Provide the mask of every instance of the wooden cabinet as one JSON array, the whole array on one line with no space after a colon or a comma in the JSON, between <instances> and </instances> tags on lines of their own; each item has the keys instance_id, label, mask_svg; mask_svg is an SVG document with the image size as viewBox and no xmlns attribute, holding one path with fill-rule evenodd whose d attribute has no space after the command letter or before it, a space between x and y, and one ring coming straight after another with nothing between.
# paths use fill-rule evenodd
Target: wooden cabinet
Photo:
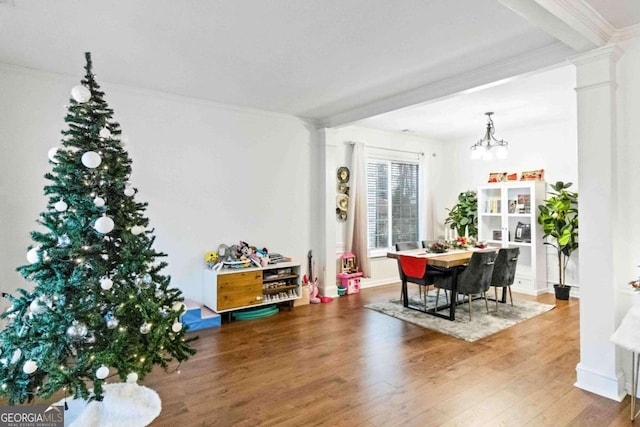
<instances>
[{"instance_id":1,"label":"wooden cabinet","mask_svg":"<svg viewBox=\"0 0 640 427\"><path fill-rule=\"evenodd\" d=\"M262 271L252 271L250 272L240 272L233 274L226 274L218 275L217 286L217 296L216 305L219 310L226 310L258 304L261 304L263 300L262 283Z\"/></svg>"},{"instance_id":2,"label":"wooden cabinet","mask_svg":"<svg viewBox=\"0 0 640 427\"><path fill-rule=\"evenodd\" d=\"M255 267L239 269L224 269L219 272L207 269L204 273L203 298L203 303L215 312L219 313L277 303L288 303L291 308L293 301L301 297L300 272L300 265L288 262L275 264L259 268Z\"/></svg>"},{"instance_id":3,"label":"wooden cabinet","mask_svg":"<svg viewBox=\"0 0 640 427\"><path fill-rule=\"evenodd\" d=\"M545 197L546 183L538 181L514 181L490 184L479 187L478 192L478 239L490 245L505 247L520 247L520 253L513 290L532 295L538 295L547 292L546 269L546 252L542 237L543 233L541 227L537 222L537 205L542 204Z\"/></svg>"}]
</instances>

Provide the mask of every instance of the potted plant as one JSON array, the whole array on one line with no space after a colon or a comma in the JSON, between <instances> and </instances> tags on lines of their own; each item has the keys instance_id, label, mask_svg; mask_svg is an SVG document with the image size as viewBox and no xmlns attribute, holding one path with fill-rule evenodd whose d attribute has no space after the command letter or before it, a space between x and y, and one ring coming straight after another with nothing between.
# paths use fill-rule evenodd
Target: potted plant
<instances>
[{"instance_id":1,"label":"potted plant","mask_svg":"<svg viewBox=\"0 0 640 427\"><path fill-rule=\"evenodd\" d=\"M465 236L477 238L478 230L477 207L477 194L473 191L466 191L459 194L457 203L451 209L447 209L449 212L448 216L445 221L445 225L449 224L449 227L456 230L458 236Z\"/></svg>"},{"instance_id":2,"label":"potted plant","mask_svg":"<svg viewBox=\"0 0 640 427\"><path fill-rule=\"evenodd\" d=\"M578 193L567 190L572 184L559 181L554 185L550 185L554 191L550 193L551 197L544 200L544 204L538 206L539 211L538 222L542 227L544 234L544 244L552 246L556 249L558 261L558 271L559 275L558 284L554 285L557 299L568 300L571 287L565 283L566 268L571 255L578 247Z\"/></svg>"}]
</instances>

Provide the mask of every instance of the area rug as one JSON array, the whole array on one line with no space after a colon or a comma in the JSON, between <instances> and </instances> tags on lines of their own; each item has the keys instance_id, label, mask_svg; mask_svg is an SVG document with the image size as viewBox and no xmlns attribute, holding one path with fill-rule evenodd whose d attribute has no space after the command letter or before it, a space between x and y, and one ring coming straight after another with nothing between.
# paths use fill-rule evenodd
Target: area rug
<instances>
[{"instance_id":1,"label":"area rug","mask_svg":"<svg viewBox=\"0 0 640 427\"><path fill-rule=\"evenodd\" d=\"M495 302L489 300L489 313L487 314L484 298L472 301L471 320L469 319L467 302L456 307L456 313L454 321L444 319L412 309L405 308L399 300L393 300L386 302L368 304L364 307L425 328L430 329L471 342L478 340L555 308L555 306L526 300L514 300L513 308L509 303L504 304L500 303L496 313ZM427 302L428 307L432 306L436 299L430 296ZM411 297L411 303L420 306L422 302ZM444 315L449 313L448 308L440 311Z\"/></svg>"}]
</instances>

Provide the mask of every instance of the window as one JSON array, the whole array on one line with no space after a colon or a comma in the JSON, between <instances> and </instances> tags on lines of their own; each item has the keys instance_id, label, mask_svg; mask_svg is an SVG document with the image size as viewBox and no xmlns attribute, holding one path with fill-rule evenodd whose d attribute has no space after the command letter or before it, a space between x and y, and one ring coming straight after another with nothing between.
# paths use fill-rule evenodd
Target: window
<instances>
[{"instance_id":1,"label":"window","mask_svg":"<svg viewBox=\"0 0 640 427\"><path fill-rule=\"evenodd\" d=\"M369 249L371 250L388 248L397 242L408 241L418 241L419 231L419 218L418 214L419 206L419 165L415 163L398 161L370 159L367 164L368 231Z\"/></svg>"}]
</instances>

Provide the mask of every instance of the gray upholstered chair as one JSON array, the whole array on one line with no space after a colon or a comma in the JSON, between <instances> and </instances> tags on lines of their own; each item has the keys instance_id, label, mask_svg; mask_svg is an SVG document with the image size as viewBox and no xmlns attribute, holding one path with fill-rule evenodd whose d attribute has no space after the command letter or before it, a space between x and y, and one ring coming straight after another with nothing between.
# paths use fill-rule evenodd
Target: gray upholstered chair
<instances>
[{"instance_id":1,"label":"gray upholstered chair","mask_svg":"<svg viewBox=\"0 0 640 427\"><path fill-rule=\"evenodd\" d=\"M417 241L413 242L414 241L410 241L408 242L401 242L395 243L395 247L396 251L406 250L415 249L419 249L420 247L419 243Z\"/></svg>"},{"instance_id":2,"label":"gray upholstered chair","mask_svg":"<svg viewBox=\"0 0 640 427\"><path fill-rule=\"evenodd\" d=\"M491 282L491 286L494 287L496 303L496 312L498 309L498 287L502 287L504 292L507 287L512 307L513 305L513 300L511 290L511 286L514 282L516 268L520 249L518 246L513 248L504 248L500 249L495 261Z\"/></svg>"},{"instance_id":3,"label":"gray upholstered chair","mask_svg":"<svg viewBox=\"0 0 640 427\"><path fill-rule=\"evenodd\" d=\"M436 276L434 279L434 285L437 289L437 295L439 295L439 290L444 289L450 291L453 289L453 280L456 280L456 291L451 298L452 303L456 303L458 294L468 295L469 317L471 320L471 303L472 295L481 294L484 298L488 313L488 303L486 293L490 286L496 255L495 251L487 251L485 252L475 252L473 253L467 266L457 274L456 278L450 275Z\"/></svg>"}]
</instances>

